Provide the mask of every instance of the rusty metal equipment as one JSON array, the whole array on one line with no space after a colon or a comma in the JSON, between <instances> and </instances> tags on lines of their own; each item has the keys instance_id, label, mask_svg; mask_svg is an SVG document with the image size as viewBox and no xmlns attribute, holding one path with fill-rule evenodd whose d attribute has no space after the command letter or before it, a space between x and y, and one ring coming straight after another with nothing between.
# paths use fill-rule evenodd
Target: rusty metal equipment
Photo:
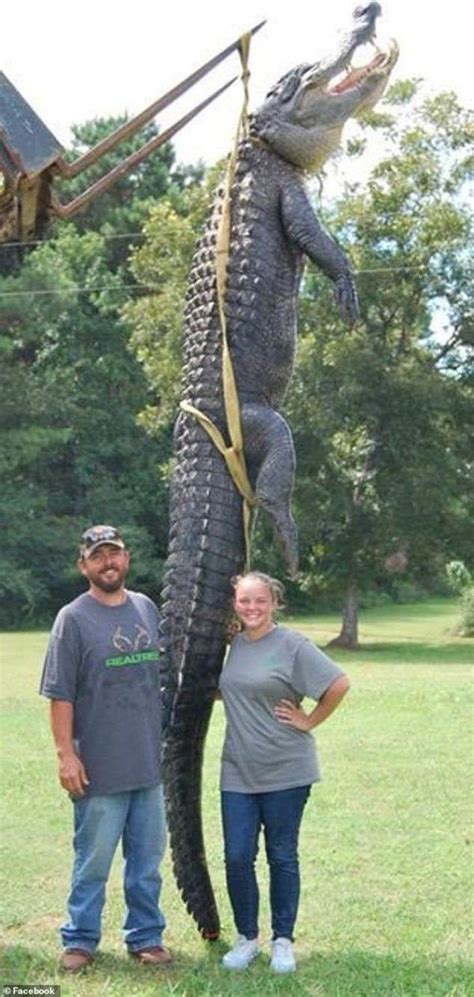
<instances>
[{"instance_id":1,"label":"rusty metal equipment","mask_svg":"<svg viewBox=\"0 0 474 997\"><path fill-rule=\"evenodd\" d=\"M192 119L227 89L238 77L233 77L163 132L156 136L68 203L62 204L52 190L54 177L72 178L86 170L108 152L139 131L160 112L181 96L241 45L240 38L220 52L136 116L120 127L75 161L69 164L63 157L64 149L31 107L5 75L0 71L0 241L15 240L24 242L41 238L50 220L56 217L68 218L78 212L170 139ZM264 25L263 21L250 30L253 35Z\"/></svg>"}]
</instances>

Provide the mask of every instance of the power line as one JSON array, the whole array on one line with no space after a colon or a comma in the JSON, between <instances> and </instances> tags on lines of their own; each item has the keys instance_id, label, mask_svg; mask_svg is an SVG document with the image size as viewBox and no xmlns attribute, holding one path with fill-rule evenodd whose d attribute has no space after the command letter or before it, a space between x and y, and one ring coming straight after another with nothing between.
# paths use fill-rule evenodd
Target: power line
<instances>
[{"instance_id":1,"label":"power line","mask_svg":"<svg viewBox=\"0 0 474 997\"><path fill-rule=\"evenodd\" d=\"M0 297L31 296L51 296L72 293L97 293L106 291L115 292L122 290L155 290L161 288L163 284L153 283L135 283L133 284L99 285L91 287L87 285L71 285L67 287L52 289L27 289L0 291ZM364 274L387 273L398 273L406 271L421 271L429 269L428 265L408 265L399 267L391 267L369 268L353 271L355 277Z\"/></svg>"},{"instance_id":2,"label":"power line","mask_svg":"<svg viewBox=\"0 0 474 997\"><path fill-rule=\"evenodd\" d=\"M0 250L20 247L27 248L39 245L55 245L54 239L48 242L39 238L38 240L20 241L9 241L3 244L0 248ZM145 232L127 232L118 234L105 235L101 233L96 233L105 241L113 241L139 237L145 237Z\"/></svg>"},{"instance_id":3,"label":"power line","mask_svg":"<svg viewBox=\"0 0 474 997\"><path fill-rule=\"evenodd\" d=\"M136 232L129 232L106 235L99 233L100 238L106 242L121 241L134 238L146 238L146 233L142 231ZM49 244L43 240L33 240L29 241L15 241L3 243L0 247L0 254L5 249L22 247L25 248L41 245L49 245L56 246L53 239ZM427 269L427 265L407 265L400 267L384 267L354 271L355 274L366 273L373 273L391 271L398 271L418 269Z\"/></svg>"},{"instance_id":4,"label":"power line","mask_svg":"<svg viewBox=\"0 0 474 997\"><path fill-rule=\"evenodd\" d=\"M35 296L61 295L71 293L96 293L104 291L113 291L139 289L156 289L163 285L157 284L119 284L114 286L107 285L90 287L89 286L73 285L64 288L56 289L42 289L10 291L0 291L0 297L13 296L22 296L26 295Z\"/></svg>"},{"instance_id":5,"label":"power line","mask_svg":"<svg viewBox=\"0 0 474 997\"><path fill-rule=\"evenodd\" d=\"M391 267L369 268L362 269L353 271L354 275L378 273L389 272L402 272L411 270L422 271L429 269L429 265L425 264L423 265L406 265L398 267Z\"/></svg>"}]
</instances>

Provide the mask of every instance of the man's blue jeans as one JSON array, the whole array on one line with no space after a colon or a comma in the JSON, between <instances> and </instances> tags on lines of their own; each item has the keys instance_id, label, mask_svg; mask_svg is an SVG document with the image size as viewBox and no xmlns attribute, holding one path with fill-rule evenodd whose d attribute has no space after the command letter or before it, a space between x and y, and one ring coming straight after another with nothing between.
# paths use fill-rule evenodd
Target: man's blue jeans
<instances>
[{"instance_id":1,"label":"man's blue jeans","mask_svg":"<svg viewBox=\"0 0 474 997\"><path fill-rule=\"evenodd\" d=\"M300 889L299 863L297 850L299 829L305 804L310 792L310 785L287 790L254 794L225 791L221 793L227 886L238 933L252 940L258 936L258 918L259 894L255 871L260 829L263 825L267 859L270 873L270 898L273 938L284 937L293 940L293 932L297 914Z\"/></svg>"},{"instance_id":2,"label":"man's blue jeans","mask_svg":"<svg viewBox=\"0 0 474 997\"><path fill-rule=\"evenodd\" d=\"M74 801L74 861L71 893L68 901L69 921L60 929L64 947L94 952L101 937L101 915L105 900L106 885L115 851L121 839L124 861L124 890L126 905L126 915L124 923L124 939L130 951L161 945L165 921L159 906L161 883L159 867L165 851L166 839L165 813L162 786L152 788L86 798Z\"/></svg>"}]
</instances>

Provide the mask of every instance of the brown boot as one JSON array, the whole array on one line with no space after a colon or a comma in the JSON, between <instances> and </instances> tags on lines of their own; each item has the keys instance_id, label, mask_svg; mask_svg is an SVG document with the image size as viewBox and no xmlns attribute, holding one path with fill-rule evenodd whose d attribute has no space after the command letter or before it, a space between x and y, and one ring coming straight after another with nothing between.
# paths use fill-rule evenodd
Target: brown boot
<instances>
[{"instance_id":1,"label":"brown boot","mask_svg":"<svg viewBox=\"0 0 474 997\"><path fill-rule=\"evenodd\" d=\"M61 962L62 969L66 972L75 973L79 972L90 966L93 961L93 957L92 953L79 949L69 949L64 951Z\"/></svg>"},{"instance_id":2,"label":"brown boot","mask_svg":"<svg viewBox=\"0 0 474 997\"><path fill-rule=\"evenodd\" d=\"M172 961L172 956L166 949L160 946L152 946L136 951L128 950L131 957L143 965L156 966L160 966L169 965Z\"/></svg>"}]
</instances>

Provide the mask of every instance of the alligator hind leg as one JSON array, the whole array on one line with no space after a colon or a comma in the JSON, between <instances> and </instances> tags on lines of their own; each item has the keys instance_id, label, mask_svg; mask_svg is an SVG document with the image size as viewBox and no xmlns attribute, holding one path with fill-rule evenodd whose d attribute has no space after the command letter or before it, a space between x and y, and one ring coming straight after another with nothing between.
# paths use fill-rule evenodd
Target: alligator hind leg
<instances>
[{"instance_id":1,"label":"alligator hind leg","mask_svg":"<svg viewBox=\"0 0 474 997\"><path fill-rule=\"evenodd\" d=\"M291 500L296 462L293 441L289 427L282 416L269 407L252 403L244 403L241 410L245 455L250 478L257 495L258 503L269 515L280 543L289 572L292 576L297 572L298 558L297 528L291 510Z\"/></svg>"}]
</instances>

